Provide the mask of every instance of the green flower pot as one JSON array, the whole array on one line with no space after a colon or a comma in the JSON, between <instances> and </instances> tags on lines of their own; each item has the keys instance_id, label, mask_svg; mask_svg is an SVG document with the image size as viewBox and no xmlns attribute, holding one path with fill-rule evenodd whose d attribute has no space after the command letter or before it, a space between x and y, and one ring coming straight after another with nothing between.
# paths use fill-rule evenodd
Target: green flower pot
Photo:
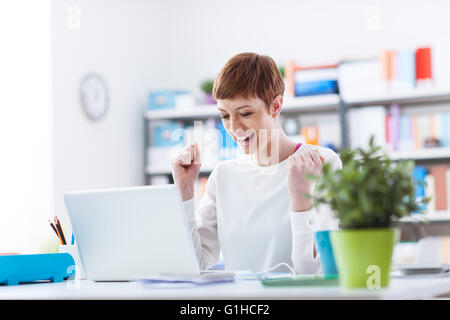
<instances>
[{"instance_id":1,"label":"green flower pot","mask_svg":"<svg viewBox=\"0 0 450 320\"><path fill-rule=\"evenodd\" d=\"M389 286L390 271L394 245L399 239L399 229L392 228L372 229L345 229L334 231L330 233L332 244L337 266L339 273L340 285L346 288L361 288L376 289Z\"/></svg>"}]
</instances>

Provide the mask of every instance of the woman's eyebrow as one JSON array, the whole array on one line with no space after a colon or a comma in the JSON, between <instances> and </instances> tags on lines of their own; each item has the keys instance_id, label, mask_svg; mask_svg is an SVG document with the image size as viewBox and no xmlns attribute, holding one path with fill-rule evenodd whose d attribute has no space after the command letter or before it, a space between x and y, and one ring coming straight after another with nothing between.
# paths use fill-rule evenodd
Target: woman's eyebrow
<instances>
[{"instance_id":1,"label":"woman's eyebrow","mask_svg":"<svg viewBox=\"0 0 450 320\"><path fill-rule=\"evenodd\" d=\"M251 105L244 105L239 107L238 107L234 110L238 110L246 107L254 107ZM227 111L220 108L217 109L224 112L228 112Z\"/></svg>"}]
</instances>

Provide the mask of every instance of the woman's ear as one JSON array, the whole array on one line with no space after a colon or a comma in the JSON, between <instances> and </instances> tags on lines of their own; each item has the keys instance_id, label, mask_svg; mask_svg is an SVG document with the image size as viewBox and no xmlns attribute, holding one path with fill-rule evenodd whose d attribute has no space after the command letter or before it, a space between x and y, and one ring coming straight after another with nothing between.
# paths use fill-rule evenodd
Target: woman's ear
<instances>
[{"instance_id":1,"label":"woman's ear","mask_svg":"<svg viewBox=\"0 0 450 320\"><path fill-rule=\"evenodd\" d=\"M283 101L283 97L281 95L277 95L273 100L271 105L270 112L273 118L274 118L278 117L281 111Z\"/></svg>"}]
</instances>

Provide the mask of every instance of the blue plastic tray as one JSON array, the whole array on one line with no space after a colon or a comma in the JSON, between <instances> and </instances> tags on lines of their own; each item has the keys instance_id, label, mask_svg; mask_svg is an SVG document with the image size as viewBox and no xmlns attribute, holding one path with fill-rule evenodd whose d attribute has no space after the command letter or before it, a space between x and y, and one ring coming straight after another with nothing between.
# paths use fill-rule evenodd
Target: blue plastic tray
<instances>
[{"instance_id":1,"label":"blue plastic tray","mask_svg":"<svg viewBox=\"0 0 450 320\"><path fill-rule=\"evenodd\" d=\"M60 282L75 275L75 263L73 257L67 253L58 253L54 254L42 254L20 255L10 255L0 256L0 284L12 285L16 285L20 283L27 283L42 280L49 280L55 282Z\"/></svg>"}]
</instances>

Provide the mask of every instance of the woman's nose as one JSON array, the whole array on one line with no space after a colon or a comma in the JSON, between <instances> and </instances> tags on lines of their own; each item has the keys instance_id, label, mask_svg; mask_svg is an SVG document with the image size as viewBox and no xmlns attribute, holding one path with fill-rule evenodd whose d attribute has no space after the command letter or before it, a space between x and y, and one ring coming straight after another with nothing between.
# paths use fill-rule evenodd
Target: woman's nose
<instances>
[{"instance_id":1,"label":"woman's nose","mask_svg":"<svg viewBox=\"0 0 450 320\"><path fill-rule=\"evenodd\" d=\"M239 124L236 118L232 117L230 117L229 126L229 130L234 134L237 129L239 129Z\"/></svg>"}]
</instances>

